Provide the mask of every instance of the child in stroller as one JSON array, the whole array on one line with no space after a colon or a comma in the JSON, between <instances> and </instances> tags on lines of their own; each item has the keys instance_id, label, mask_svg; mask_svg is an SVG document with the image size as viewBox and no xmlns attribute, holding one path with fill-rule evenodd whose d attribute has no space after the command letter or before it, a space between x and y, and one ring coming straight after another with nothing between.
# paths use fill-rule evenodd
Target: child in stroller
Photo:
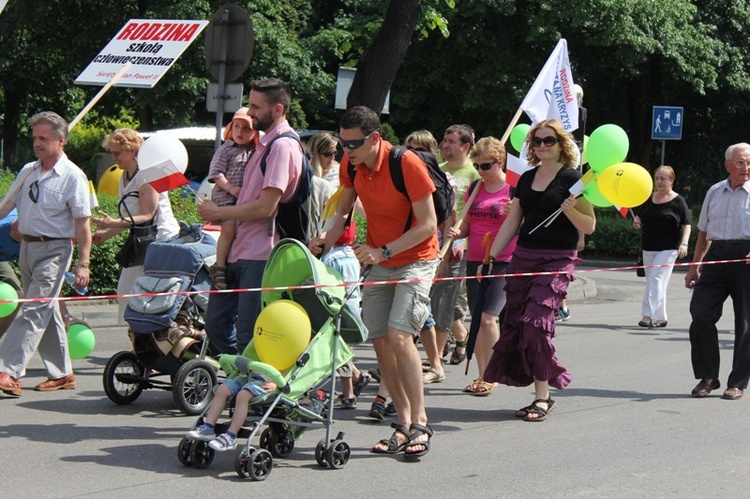
<instances>
[{"instance_id":1,"label":"child in stroller","mask_svg":"<svg viewBox=\"0 0 750 499\"><path fill-rule=\"evenodd\" d=\"M304 310L309 319L312 337L303 352L292 360L290 368L281 372L272 365L262 362L258 352L258 322L254 336L241 356L223 355L220 360L222 367L231 377L239 373L261 373L269 389L267 394L244 395L250 403L249 411L234 416L230 424L217 422L225 405L218 400L196 422L178 446L178 458L183 465L204 468L212 462L215 450L226 450L215 436L238 427L237 436L248 440L235 457L235 469L240 477L263 481L271 471L274 457L287 457L292 451L295 443L309 427L322 423L326 429L326 436L315 448L316 461L323 467L342 468L350 458L350 447L343 439L343 432L331 439L336 369L350 360L352 355L347 343L362 343L366 338L366 331L358 314L345 305L346 298L341 276L311 255L306 246L296 240L284 239L277 244L269 257L263 274L261 298L263 308L259 321L268 307L279 301L291 300ZM266 422L269 426L262 432L258 449L251 446L251 440ZM237 411L241 403L238 399L230 410ZM206 423L215 424L212 430ZM290 290L291 286L303 288Z\"/></svg>"},{"instance_id":2,"label":"child in stroller","mask_svg":"<svg viewBox=\"0 0 750 499\"><path fill-rule=\"evenodd\" d=\"M276 389L277 385L259 372L255 372L228 378L222 381L218 387L202 425L188 432L187 437L192 440L208 441L211 448L217 451L226 451L235 449L237 445L237 437L248 413L249 407L255 397L261 397ZM215 426L228 401L231 397L235 397L234 410L230 425L226 431L216 438Z\"/></svg>"},{"instance_id":3,"label":"child in stroller","mask_svg":"<svg viewBox=\"0 0 750 499\"><path fill-rule=\"evenodd\" d=\"M218 362L208 357L208 341L203 330L203 319L208 298L202 291L208 291L211 285L209 270L215 256L216 240L209 235L204 234L200 225L189 226L182 221L179 238L168 242L156 242L149 245L144 263L144 274L137 279L130 299L125 314L125 319L129 325L128 333L134 350L118 352L108 361L103 374L104 393L116 404L129 404L138 398L144 389L154 388L172 391L177 406L183 413L191 415L200 414L210 402L217 379ZM170 381L160 380L161 376L168 376Z\"/></svg>"}]
</instances>

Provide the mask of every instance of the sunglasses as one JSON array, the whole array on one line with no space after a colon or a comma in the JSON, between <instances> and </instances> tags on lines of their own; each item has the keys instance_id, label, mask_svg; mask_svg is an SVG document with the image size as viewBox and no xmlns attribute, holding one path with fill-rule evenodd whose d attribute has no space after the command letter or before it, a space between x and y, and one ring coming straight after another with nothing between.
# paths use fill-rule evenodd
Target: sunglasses
<instances>
[{"instance_id":1,"label":"sunglasses","mask_svg":"<svg viewBox=\"0 0 750 499\"><path fill-rule=\"evenodd\" d=\"M38 180L36 180L30 184L29 191L28 195L29 195L30 200L34 203L38 203L39 193L39 185Z\"/></svg>"},{"instance_id":2,"label":"sunglasses","mask_svg":"<svg viewBox=\"0 0 750 499\"><path fill-rule=\"evenodd\" d=\"M334 156L336 151L334 150L335 151L325 152L321 152L320 154L326 158L330 158L330 157Z\"/></svg>"},{"instance_id":3,"label":"sunglasses","mask_svg":"<svg viewBox=\"0 0 750 499\"><path fill-rule=\"evenodd\" d=\"M496 162L492 161L494 162L478 163L473 163L474 166L476 170L489 171Z\"/></svg>"},{"instance_id":4,"label":"sunglasses","mask_svg":"<svg viewBox=\"0 0 750 499\"><path fill-rule=\"evenodd\" d=\"M560 141L556 136L547 136L543 138L535 137L531 137L531 143L533 147L538 147L544 144L544 146L550 147L554 145Z\"/></svg>"},{"instance_id":5,"label":"sunglasses","mask_svg":"<svg viewBox=\"0 0 750 499\"><path fill-rule=\"evenodd\" d=\"M379 129L376 129L362 139L349 140L345 141L339 137L338 140L343 149L344 148L352 150L357 149L363 146L363 144Z\"/></svg>"}]
</instances>

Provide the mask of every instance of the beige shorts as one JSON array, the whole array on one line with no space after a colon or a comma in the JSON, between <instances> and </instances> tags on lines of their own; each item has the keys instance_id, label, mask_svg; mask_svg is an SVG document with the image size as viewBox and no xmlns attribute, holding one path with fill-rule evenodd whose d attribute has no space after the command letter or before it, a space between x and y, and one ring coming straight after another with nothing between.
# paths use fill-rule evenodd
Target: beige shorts
<instances>
[{"instance_id":1,"label":"beige shorts","mask_svg":"<svg viewBox=\"0 0 750 499\"><path fill-rule=\"evenodd\" d=\"M391 269L378 265L374 265L366 281L382 281L419 279L419 282L367 286L363 286L362 301L363 320L369 331L369 340L386 336L389 328L393 328L407 333L416 335L420 331L430 312L430 303L429 292L437 266L437 259L426 261L419 261Z\"/></svg>"}]
</instances>

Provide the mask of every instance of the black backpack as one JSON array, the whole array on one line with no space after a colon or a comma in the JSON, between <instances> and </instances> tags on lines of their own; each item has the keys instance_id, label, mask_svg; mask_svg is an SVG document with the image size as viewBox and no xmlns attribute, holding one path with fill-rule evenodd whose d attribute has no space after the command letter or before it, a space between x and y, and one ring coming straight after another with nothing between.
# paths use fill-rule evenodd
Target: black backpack
<instances>
[{"instance_id":1,"label":"black backpack","mask_svg":"<svg viewBox=\"0 0 750 499\"><path fill-rule=\"evenodd\" d=\"M455 202L455 193L445 173L440 168L436 157L428 151L407 149L414 153L425 164L436 189L432 194L433 203L437 218L437 226L441 225L452 214ZM389 156L389 165L392 181L397 190L408 197L401 166L401 159L407 148L404 146L394 145ZM356 173L355 166L349 163L348 172L353 184ZM403 233L411 228L414 213L410 212Z\"/></svg>"},{"instance_id":2,"label":"black backpack","mask_svg":"<svg viewBox=\"0 0 750 499\"><path fill-rule=\"evenodd\" d=\"M292 238L307 244L309 236L308 231L310 216L313 172L312 167L297 134L293 132L286 132L279 135L269 142L263 154L260 164L261 172L265 175L267 166L266 162L272 146L275 141L282 137L292 138L297 142L302 150L303 161L302 170L297 188L293 198L286 202L278 204L275 225L281 238ZM269 227L269 234L272 233L272 227Z\"/></svg>"}]
</instances>

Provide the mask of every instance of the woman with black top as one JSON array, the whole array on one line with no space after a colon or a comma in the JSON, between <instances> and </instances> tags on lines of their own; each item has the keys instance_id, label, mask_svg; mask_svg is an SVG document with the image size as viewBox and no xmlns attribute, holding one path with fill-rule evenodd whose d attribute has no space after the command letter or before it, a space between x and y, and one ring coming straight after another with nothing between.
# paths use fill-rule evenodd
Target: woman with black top
<instances>
[{"instance_id":1,"label":"woman with black top","mask_svg":"<svg viewBox=\"0 0 750 499\"><path fill-rule=\"evenodd\" d=\"M596 227L592 205L583 198L577 199L569 190L582 176L576 168L577 153L574 141L557 120L545 120L532 127L527 137L528 163L536 167L523 174L518 183L508 216L499 231L490 251L491 258L499 256L517 233L517 245L506 274L554 272L550 275L513 276L506 278L506 313L501 329L501 334L483 376L485 381L522 387L534 384L535 398L532 403L516 412L516 416L528 421L543 421L556 403L549 396L549 385L562 390L571 382L571 375L558 361L552 341L555 335L555 312L567 294L567 286L573 279L572 271L579 260L577 255L578 231L591 235ZM560 207L563 212L547 227L537 227ZM492 270L479 268L484 276Z\"/></svg>"},{"instance_id":2,"label":"woman with black top","mask_svg":"<svg viewBox=\"0 0 750 499\"><path fill-rule=\"evenodd\" d=\"M642 317L638 324L642 327L667 327L667 313L666 309L668 284L673 270L673 265L678 256L683 259L688 253L688 242L691 230L689 210L685 199L672 190L675 177L674 170L669 166L660 166L654 173L655 192L650 199L636 209L637 215L632 225L637 229L642 229L642 250L644 266L655 266L651 268L646 268L646 285L642 305Z\"/></svg>"}]
</instances>

